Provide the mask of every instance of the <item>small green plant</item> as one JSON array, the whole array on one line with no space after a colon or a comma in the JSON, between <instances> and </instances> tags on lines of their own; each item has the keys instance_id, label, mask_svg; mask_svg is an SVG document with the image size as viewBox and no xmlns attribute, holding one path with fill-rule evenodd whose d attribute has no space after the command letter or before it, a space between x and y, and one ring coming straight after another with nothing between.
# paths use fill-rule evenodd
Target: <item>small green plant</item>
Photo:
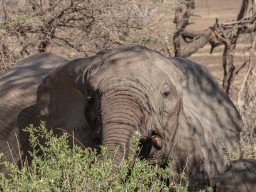
<instances>
[{"instance_id":1,"label":"small green plant","mask_svg":"<svg viewBox=\"0 0 256 192\"><path fill-rule=\"evenodd\" d=\"M33 159L29 166L24 163L23 167L19 170L15 164L4 162L9 172L5 175L0 172L0 191L87 191L135 191L169 191L171 186L176 191L187 191L188 183L185 175L181 178L186 181L186 185L172 183L168 186L170 175L169 165L165 168L149 165L145 160L141 160L131 155L128 159L123 161L119 166L114 169L113 160L114 157L110 157L106 148L103 147L99 156L95 150L85 149L79 146L69 147L68 142L68 135L64 133L61 137L54 136L53 132L46 129L44 123L37 127L31 126L25 129L30 135L29 139L32 149L30 153ZM139 135L135 134L130 155L138 150L139 139Z\"/></svg>"},{"instance_id":2,"label":"small green plant","mask_svg":"<svg viewBox=\"0 0 256 192\"><path fill-rule=\"evenodd\" d=\"M151 43L155 43L155 44L159 42L159 39L156 38L151 36L145 36L147 37L142 37L141 41L140 39L139 42L140 43L144 45L150 44Z\"/></svg>"}]
</instances>

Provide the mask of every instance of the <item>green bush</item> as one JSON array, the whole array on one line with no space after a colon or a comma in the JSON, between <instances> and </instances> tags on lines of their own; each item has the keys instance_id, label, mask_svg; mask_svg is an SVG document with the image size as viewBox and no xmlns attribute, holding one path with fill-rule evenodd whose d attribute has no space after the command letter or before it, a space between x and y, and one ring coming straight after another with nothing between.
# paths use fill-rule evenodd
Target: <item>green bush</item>
<instances>
[{"instance_id":1,"label":"green bush","mask_svg":"<svg viewBox=\"0 0 256 192\"><path fill-rule=\"evenodd\" d=\"M158 166L149 165L146 161L130 157L117 167L113 168L114 166L112 162L113 157L109 157L106 148L101 148L101 154L99 155L94 151L77 146L70 148L67 139L67 133L59 137L54 136L52 132L47 130L43 122L39 127L35 128L31 126L25 130L30 134L30 141L32 148L30 154L33 158L30 166L24 164L20 170L15 164L4 162L10 173L6 174L0 173L0 191L107 191L169 191L171 186L175 191L187 191L188 183L185 175L181 178L185 181L185 185L177 184L170 182L170 187L167 184L170 177L170 172L169 168L162 168ZM134 154L138 148L139 137L135 136L133 144L134 148L130 150ZM132 171L128 168L132 166ZM40 150L40 156L38 154Z\"/></svg>"}]
</instances>

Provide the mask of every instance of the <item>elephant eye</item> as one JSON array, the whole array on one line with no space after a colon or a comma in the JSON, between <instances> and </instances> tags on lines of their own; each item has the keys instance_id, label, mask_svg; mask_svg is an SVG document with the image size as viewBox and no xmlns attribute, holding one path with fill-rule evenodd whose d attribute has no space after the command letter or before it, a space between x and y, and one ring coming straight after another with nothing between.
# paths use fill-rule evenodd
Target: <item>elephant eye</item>
<instances>
[{"instance_id":1,"label":"elephant eye","mask_svg":"<svg viewBox=\"0 0 256 192\"><path fill-rule=\"evenodd\" d=\"M162 93L164 98L168 98L171 94L171 92L169 87L166 83L164 86L163 84L163 92Z\"/></svg>"},{"instance_id":2,"label":"elephant eye","mask_svg":"<svg viewBox=\"0 0 256 192\"><path fill-rule=\"evenodd\" d=\"M89 91L85 94L87 95L85 96L87 101L90 102L92 102L93 98L92 97L92 93L93 92Z\"/></svg>"},{"instance_id":3,"label":"elephant eye","mask_svg":"<svg viewBox=\"0 0 256 192\"><path fill-rule=\"evenodd\" d=\"M89 101L91 101L92 97L90 94L87 94L86 96L86 100Z\"/></svg>"},{"instance_id":4,"label":"elephant eye","mask_svg":"<svg viewBox=\"0 0 256 192\"><path fill-rule=\"evenodd\" d=\"M163 94L163 95L165 98L169 96L171 94L169 90L167 92L166 90Z\"/></svg>"}]
</instances>

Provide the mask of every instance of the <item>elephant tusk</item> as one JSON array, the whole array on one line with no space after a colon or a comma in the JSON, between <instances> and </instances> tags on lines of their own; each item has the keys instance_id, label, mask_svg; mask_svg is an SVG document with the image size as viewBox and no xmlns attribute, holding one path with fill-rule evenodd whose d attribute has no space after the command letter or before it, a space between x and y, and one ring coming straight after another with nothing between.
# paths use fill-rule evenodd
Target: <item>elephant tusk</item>
<instances>
[{"instance_id":1,"label":"elephant tusk","mask_svg":"<svg viewBox=\"0 0 256 192\"><path fill-rule=\"evenodd\" d=\"M161 150L162 148L162 138L158 135L152 135L151 138L153 146L158 150Z\"/></svg>"}]
</instances>

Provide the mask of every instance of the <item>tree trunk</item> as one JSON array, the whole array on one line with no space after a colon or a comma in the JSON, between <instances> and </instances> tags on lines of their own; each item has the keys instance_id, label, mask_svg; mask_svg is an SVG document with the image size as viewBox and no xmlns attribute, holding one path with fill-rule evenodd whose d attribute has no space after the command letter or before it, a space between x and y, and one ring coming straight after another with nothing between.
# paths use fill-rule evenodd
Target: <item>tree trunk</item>
<instances>
[{"instance_id":1,"label":"tree trunk","mask_svg":"<svg viewBox=\"0 0 256 192\"><path fill-rule=\"evenodd\" d=\"M182 33L185 29L186 27L189 23L189 19L190 17L193 13L195 6L194 0L186 0L185 3L186 8L184 9L183 9L180 7L177 8L175 12L175 16L174 23L176 23L176 31L174 34L173 41L174 45L175 55L177 57L182 57L181 42Z\"/></svg>"},{"instance_id":2,"label":"tree trunk","mask_svg":"<svg viewBox=\"0 0 256 192\"><path fill-rule=\"evenodd\" d=\"M234 80L234 73L235 69L234 62L234 55L232 54L235 48L235 45L230 45L230 42L229 42L225 44L225 46L223 54L223 67L224 75L222 85L227 94L229 94L231 97L231 87L232 83Z\"/></svg>"}]
</instances>

